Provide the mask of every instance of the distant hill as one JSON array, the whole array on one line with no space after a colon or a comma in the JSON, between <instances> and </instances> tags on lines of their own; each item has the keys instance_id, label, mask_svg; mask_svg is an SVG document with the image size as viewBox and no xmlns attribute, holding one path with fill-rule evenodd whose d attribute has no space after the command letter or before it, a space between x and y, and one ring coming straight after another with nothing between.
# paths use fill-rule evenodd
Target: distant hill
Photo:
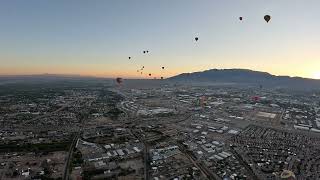
<instances>
[{"instance_id":1,"label":"distant hill","mask_svg":"<svg viewBox=\"0 0 320 180\"><path fill-rule=\"evenodd\" d=\"M87 76L74 75L54 74L39 74L37 75L0 75L0 85L6 84L19 83L42 83L59 82L64 81L62 82L73 81L79 81L98 80L109 80L105 78L99 78Z\"/></svg>"},{"instance_id":2,"label":"distant hill","mask_svg":"<svg viewBox=\"0 0 320 180\"><path fill-rule=\"evenodd\" d=\"M168 79L170 81L182 83L214 83L228 83L240 85L242 84L249 85L268 87L281 88L292 88L305 90L314 89L320 89L320 80L311 79L298 77L280 76L276 76L266 72L255 71L246 69L212 69L204 71L201 72L185 73L177 75Z\"/></svg>"}]
</instances>

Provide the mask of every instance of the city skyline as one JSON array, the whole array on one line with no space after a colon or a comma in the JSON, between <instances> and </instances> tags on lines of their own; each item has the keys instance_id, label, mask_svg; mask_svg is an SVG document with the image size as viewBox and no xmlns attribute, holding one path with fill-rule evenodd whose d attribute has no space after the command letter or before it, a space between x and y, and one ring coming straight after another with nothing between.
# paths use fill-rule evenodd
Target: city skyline
<instances>
[{"instance_id":1,"label":"city skyline","mask_svg":"<svg viewBox=\"0 0 320 180\"><path fill-rule=\"evenodd\" d=\"M33 74L74 74L104 77L148 78L147 74L152 73L152 77L168 77L187 72L201 71L216 68L242 68L268 72L277 75L297 76L320 79L320 53L319 36L320 24L317 20L320 15L316 7L320 7L320 2L313 0L305 1L259 1L251 2L243 0L235 2L229 1L224 2L204 0L199 2L193 1L119 1L115 2L107 1L41 1L10 1L2 2L0 8L0 21L2 28L0 32L0 75ZM273 19L267 24L262 17L269 13ZM144 76L136 71L145 65ZM143 54L142 50L149 50L150 54ZM194 37L199 37L199 41L195 42ZM239 20L240 15L244 20Z\"/></svg>"}]
</instances>

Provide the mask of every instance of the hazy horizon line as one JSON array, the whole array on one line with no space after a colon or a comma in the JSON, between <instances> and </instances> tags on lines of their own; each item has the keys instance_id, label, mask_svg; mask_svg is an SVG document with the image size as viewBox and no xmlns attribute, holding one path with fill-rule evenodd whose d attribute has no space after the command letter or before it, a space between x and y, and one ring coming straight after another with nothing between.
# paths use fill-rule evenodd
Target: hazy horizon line
<instances>
[{"instance_id":1,"label":"hazy horizon line","mask_svg":"<svg viewBox=\"0 0 320 180\"><path fill-rule=\"evenodd\" d=\"M81 74L55 73L39 73L21 74L1 74L0 72L0 77L4 77L23 76L42 76L46 75L49 76L68 76L81 77L100 78L105 78L110 79L120 77L122 76L109 76L97 75ZM320 79L310 77L306 77L294 75L295 76L289 75L278 75L265 71L256 70L247 68L213 68L211 69L202 70L191 72L182 72L177 74L173 76L168 77L164 78L166 79L182 74L194 73L198 72L202 72L216 69L217 70L248 70L252 71L268 73L274 76L280 76L278 77L285 76L293 78L303 78L307 79L320 80ZM153 79L156 77L127 77L123 76L122 78L131 79ZM157 77L155 78L159 78L161 77Z\"/></svg>"}]
</instances>

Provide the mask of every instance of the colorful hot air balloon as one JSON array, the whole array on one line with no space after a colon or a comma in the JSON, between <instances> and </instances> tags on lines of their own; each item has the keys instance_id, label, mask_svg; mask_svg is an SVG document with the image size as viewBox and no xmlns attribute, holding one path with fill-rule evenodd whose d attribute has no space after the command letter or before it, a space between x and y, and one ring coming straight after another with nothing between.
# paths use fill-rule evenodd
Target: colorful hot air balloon
<instances>
[{"instance_id":1,"label":"colorful hot air balloon","mask_svg":"<svg viewBox=\"0 0 320 180\"><path fill-rule=\"evenodd\" d=\"M253 96L252 99L254 101L259 101L260 99L260 97L258 96Z\"/></svg>"},{"instance_id":2,"label":"colorful hot air balloon","mask_svg":"<svg viewBox=\"0 0 320 180\"><path fill-rule=\"evenodd\" d=\"M201 96L200 99L200 105L202 108L206 105L207 101L207 100L206 96Z\"/></svg>"},{"instance_id":3,"label":"colorful hot air balloon","mask_svg":"<svg viewBox=\"0 0 320 180\"><path fill-rule=\"evenodd\" d=\"M270 15L266 15L265 14L264 19L267 23L270 21L271 17Z\"/></svg>"}]
</instances>

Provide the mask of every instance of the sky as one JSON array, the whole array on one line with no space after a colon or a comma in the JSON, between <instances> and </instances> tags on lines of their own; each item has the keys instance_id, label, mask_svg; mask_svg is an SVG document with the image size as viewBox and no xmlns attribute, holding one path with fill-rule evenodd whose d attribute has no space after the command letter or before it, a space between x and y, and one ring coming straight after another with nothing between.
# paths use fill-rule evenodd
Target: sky
<instances>
[{"instance_id":1,"label":"sky","mask_svg":"<svg viewBox=\"0 0 320 180\"><path fill-rule=\"evenodd\" d=\"M320 0L314 0L146 0L5 0L0 2L0 75L33 74L77 74L103 77L148 78L149 72L154 77L169 77L185 72L193 72L216 68L242 68L268 72L277 75L299 76L320 79ZM262 17L268 13L273 18L267 24ZM143 66L145 67L142 75L136 71ZM143 54L142 50L149 50L149 54ZM200 37L196 43L194 37ZM239 20L240 15L244 20Z\"/></svg>"}]
</instances>

